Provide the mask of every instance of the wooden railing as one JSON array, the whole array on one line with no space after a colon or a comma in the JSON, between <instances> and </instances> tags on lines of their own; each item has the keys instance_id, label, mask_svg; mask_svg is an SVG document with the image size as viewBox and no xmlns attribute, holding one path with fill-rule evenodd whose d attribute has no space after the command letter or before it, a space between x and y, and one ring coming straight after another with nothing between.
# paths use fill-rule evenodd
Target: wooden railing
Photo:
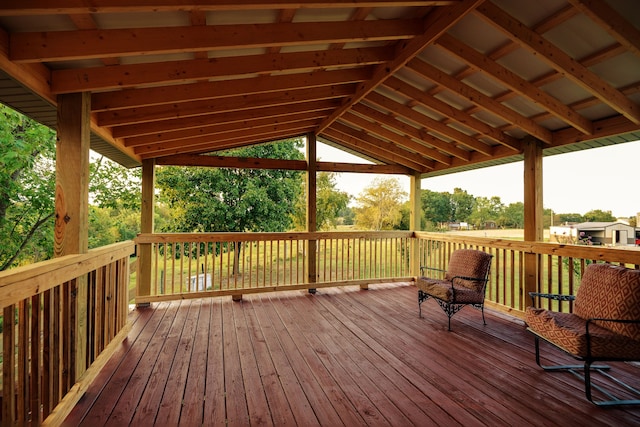
<instances>
[{"instance_id":1,"label":"wooden railing","mask_svg":"<svg viewBox=\"0 0 640 427\"><path fill-rule=\"evenodd\" d=\"M136 303L144 303L165 299L196 297L208 295L241 295L247 293L289 289L317 288L345 284L365 286L372 283L411 280L413 275L409 270L409 256L412 232L340 232L318 233L260 233L142 234L136 239L140 254L149 253L151 259L146 261L151 269L148 285L138 287L148 291L138 293Z\"/></svg>"},{"instance_id":2,"label":"wooden railing","mask_svg":"<svg viewBox=\"0 0 640 427\"><path fill-rule=\"evenodd\" d=\"M481 249L494 255L486 298L494 308L522 317L525 307L531 303L526 288L525 267L527 262L534 262L529 271L533 274L534 285L532 291L551 293L575 294L579 285L581 276L587 264L594 262L604 262L623 265L633 268L640 268L640 251L632 249L614 248L599 246L564 245L563 244L479 238L446 234L415 232L418 246L420 265L445 269L448 263L449 257L454 250L461 248ZM570 302L560 302L550 300L545 302L547 308L569 313L573 308Z\"/></svg>"},{"instance_id":3,"label":"wooden railing","mask_svg":"<svg viewBox=\"0 0 640 427\"><path fill-rule=\"evenodd\" d=\"M134 251L134 242L125 242L99 248L80 255L70 255L0 273L0 303L2 307L2 425L38 425L46 419L46 423L58 424L81 396L91 380L107 358L108 348L125 336L128 309L129 257Z\"/></svg>"}]
</instances>

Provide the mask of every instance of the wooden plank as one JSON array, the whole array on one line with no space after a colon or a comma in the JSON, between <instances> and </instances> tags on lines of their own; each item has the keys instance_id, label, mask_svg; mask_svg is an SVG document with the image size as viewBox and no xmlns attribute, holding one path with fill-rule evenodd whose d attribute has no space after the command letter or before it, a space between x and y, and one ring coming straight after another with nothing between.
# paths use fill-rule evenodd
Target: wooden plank
<instances>
[{"instance_id":1,"label":"wooden plank","mask_svg":"<svg viewBox=\"0 0 640 427\"><path fill-rule=\"evenodd\" d=\"M417 316L415 287L405 284L381 284L362 292L357 288L322 288L315 296L299 291L249 295L241 302L233 302L228 298L176 303L181 307L172 321L171 334L157 326L165 320L161 314L153 315L145 327L154 332L143 331L128 349L138 354L139 363L147 362L152 355L135 347L153 347L166 354L156 356L157 360L165 358L164 367L135 371L129 369L121 356L115 365L129 371L129 377L105 372L106 378L94 385L103 392L100 398L90 389L86 396L98 406L104 397L107 407L114 408L109 393L112 382L147 383L140 400L147 402L148 412L143 413L140 403L133 420L114 419L107 409L101 424L148 425L170 419L174 425L219 425L259 423L282 425L507 425L561 425L571 410L572 422L582 425L637 425L640 421L638 408L620 408L603 411L585 399L582 383L571 375L544 373L534 362L532 338L518 322L486 312L488 326L483 325L478 311L466 307L453 318L453 332L447 332L446 317L433 301L425 302L423 319ZM170 390L180 390L184 399L179 419L157 417L155 412L172 411L181 406L169 397L178 395ZM638 377L638 367L621 363L613 368L634 385ZM170 304L160 303L147 310L165 314ZM543 355L552 362L567 360L560 352ZM133 378L144 371L146 379ZM171 401L171 408L161 409Z\"/></svg>"},{"instance_id":2,"label":"wooden plank","mask_svg":"<svg viewBox=\"0 0 640 427\"><path fill-rule=\"evenodd\" d=\"M225 376L223 341L223 314L222 305L223 299L213 299L211 315L211 324L207 352L206 384L204 398L204 419L214 425L224 425L226 418L225 399L226 395L224 386L225 382L224 374Z\"/></svg>"},{"instance_id":3,"label":"wooden plank","mask_svg":"<svg viewBox=\"0 0 640 427\"><path fill-rule=\"evenodd\" d=\"M162 398L158 406L158 412L156 418L156 422L168 425L179 425L180 415L185 394L185 386L187 381L194 343L195 333L201 305L201 300L194 300L189 303L182 302L182 308L178 312L178 317L186 310L184 305L188 305L188 313L184 319L176 319L175 323L179 323L183 327L175 343L177 344ZM200 375L202 374L194 370L193 375ZM199 423L204 422L198 419Z\"/></svg>"}]
</instances>

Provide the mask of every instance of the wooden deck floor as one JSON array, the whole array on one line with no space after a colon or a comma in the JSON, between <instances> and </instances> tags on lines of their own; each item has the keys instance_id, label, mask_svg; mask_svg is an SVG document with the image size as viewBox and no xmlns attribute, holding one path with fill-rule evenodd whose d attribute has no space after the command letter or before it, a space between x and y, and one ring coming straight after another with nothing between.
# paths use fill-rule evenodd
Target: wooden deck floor
<instances>
[{"instance_id":1,"label":"wooden deck floor","mask_svg":"<svg viewBox=\"0 0 640 427\"><path fill-rule=\"evenodd\" d=\"M98 426L103 425L181 425L242 426L253 425L348 426L515 425L606 425L611 426L640 425L640 408L601 409L585 400L582 383L568 373L543 373L534 363L533 340L521 324L487 313L487 326L482 325L480 312L466 307L452 319L453 332L446 331L446 317L432 300L423 305L424 318L418 318L415 286L401 284L372 286L367 292L356 288L320 289L315 296L301 291L246 296L242 302L232 302L229 297L155 304L150 308L137 310L131 313L132 328L128 338L66 420L68 425ZM615 370L640 386L640 368L626 364L613 364ZM564 356L552 353L554 360Z\"/></svg>"}]
</instances>

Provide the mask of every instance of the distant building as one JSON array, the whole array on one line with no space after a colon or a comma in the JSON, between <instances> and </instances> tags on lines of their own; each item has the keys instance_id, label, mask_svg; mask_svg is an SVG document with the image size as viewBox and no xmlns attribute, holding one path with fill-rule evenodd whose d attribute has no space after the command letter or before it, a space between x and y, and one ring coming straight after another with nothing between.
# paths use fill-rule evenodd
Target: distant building
<instances>
[{"instance_id":1,"label":"distant building","mask_svg":"<svg viewBox=\"0 0 640 427\"><path fill-rule=\"evenodd\" d=\"M638 230L635 228L621 222L585 222L583 223L559 226L552 226L550 229L550 240L562 243L587 244L617 246L635 245L638 237Z\"/></svg>"}]
</instances>

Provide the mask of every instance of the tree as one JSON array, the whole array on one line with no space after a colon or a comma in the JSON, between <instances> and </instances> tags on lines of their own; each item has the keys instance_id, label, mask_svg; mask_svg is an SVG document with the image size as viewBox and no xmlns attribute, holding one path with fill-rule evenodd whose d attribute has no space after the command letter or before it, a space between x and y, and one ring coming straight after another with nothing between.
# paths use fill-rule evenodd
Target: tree
<instances>
[{"instance_id":1,"label":"tree","mask_svg":"<svg viewBox=\"0 0 640 427\"><path fill-rule=\"evenodd\" d=\"M473 212L475 205L475 200L474 196L459 188L454 188L454 192L451 196L452 218L453 221L463 222L467 222Z\"/></svg>"},{"instance_id":2,"label":"tree","mask_svg":"<svg viewBox=\"0 0 640 427\"><path fill-rule=\"evenodd\" d=\"M336 227L340 213L346 209L350 199L350 197L348 193L337 190L336 185L335 173L323 172L317 173L316 187L316 224L318 230L328 230ZM301 191L296 203L293 220L295 229L300 230L306 229L306 209L307 203L306 196L306 192Z\"/></svg>"},{"instance_id":3,"label":"tree","mask_svg":"<svg viewBox=\"0 0 640 427\"><path fill-rule=\"evenodd\" d=\"M592 210L584 214L584 220L587 222L611 222L616 221L616 217L612 215L611 211L605 211L597 209L598 210Z\"/></svg>"},{"instance_id":4,"label":"tree","mask_svg":"<svg viewBox=\"0 0 640 427\"><path fill-rule=\"evenodd\" d=\"M356 219L355 217L356 226L363 229L380 230L392 230L402 219L401 207L403 200L408 195L401 188L399 181L394 178L382 179L376 178L368 188L367 186L357 198Z\"/></svg>"},{"instance_id":5,"label":"tree","mask_svg":"<svg viewBox=\"0 0 640 427\"><path fill-rule=\"evenodd\" d=\"M35 122L7 107L0 105L0 238L2 242L0 249L0 271L23 263L39 261L50 258L53 252L53 230L55 175L55 133L50 129Z\"/></svg>"},{"instance_id":6,"label":"tree","mask_svg":"<svg viewBox=\"0 0 640 427\"><path fill-rule=\"evenodd\" d=\"M421 206L425 221L435 224L447 223L453 220L453 211L450 194L446 192L435 192L428 190L421 190Z\"/></svg>"},{"instance_id":7,"label":"tree","mask_svg":"<svg viewBox=\"0 0 640 427\"><path fill-rule=\"evenodd\" d=\"M160 190L159 200L177 212L168 225L168 231L191 232L236 232L257 231L272 232L289 230L292 224L293 208L302 187L302 174L297 171L191 167L163 167L158 169L157 178L157 185ZM300 140L294 139L271 144L227 151L219 154L231 156L288 159L303 159ZM237 260L240 255L240 245L237 244L234 274L238 272L238 264Z\"/></svg>"},{"instance_id":8,"label":"tree","mask_svg":"<svg viewBox=\"0 0 640 427\"><path fill-rule=\"evenodd\" d=\"M524 203L519 202L509 204L503 211L499 219L498 224L501 226L509 228L524 228Z\"/></svg>"},{"instance_id":9,"label":"tree","mask_svg":"<svg viewBox=\"0 0 640 427\"><path fill-rule=\"evenodd\" d=\"M501 215L504 210L504 206L497 195L490 198L481 197L475 198L475 207L473 212L469 219L474 225L477 228L484 228L488 221L498 221Z\"/></svg>"}]
</instances>

